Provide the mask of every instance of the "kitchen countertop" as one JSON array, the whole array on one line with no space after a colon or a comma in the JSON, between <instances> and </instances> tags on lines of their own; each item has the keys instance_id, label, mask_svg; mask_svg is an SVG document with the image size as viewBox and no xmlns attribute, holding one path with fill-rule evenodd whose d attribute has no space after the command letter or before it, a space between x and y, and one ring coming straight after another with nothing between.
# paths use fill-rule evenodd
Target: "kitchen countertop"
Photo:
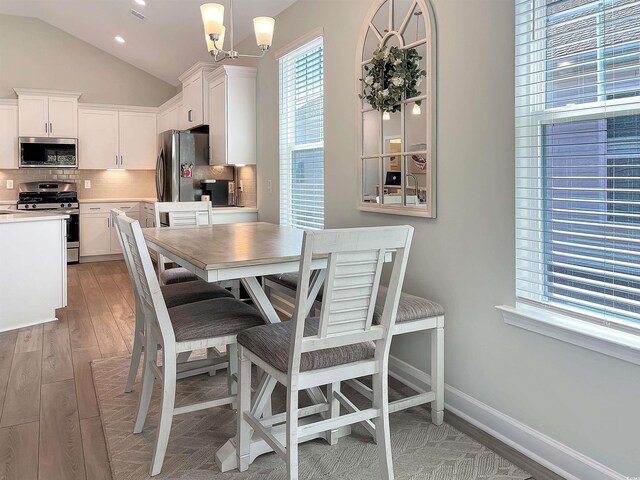
<instances>
[{"instance_id":1,"label":"kitchen countertop","mask_svg":"<svg viewBox=\"0 0 640 480\"><path fill-rule=\"evenodd\" d=\"M124 197L122 198L80 198L77 200L81 203L107 203L130 202L140 202L155 203L157 200L154 198L128 198Z\"/></svg>"},{"instance_id":2,"label":"kitchen countertop","mask_svg":"<svg viewBox=\"0 0 640 480\"><path fill-rule=\"evenodd\" d=\"M7 223L29 222L38 221L60 220L69 218L69 215L57 212L33 211L25 212L27 211L6 210L0 209L0 224ZM11 213L4 213L9 212Z\"/></svg>"},{"instance_id":3,"label":"kitchen countertop","mask_svg":"<svg viewBox=\"0 0 640 480\"><path fill-rule=\"evenodd\" d=\"M158 200L150 198L119 198L85 199L80 198L79 200L80 204L103 203L133 202L148 203L154 203ZM222 214L229 213L239 213L243 212L250 213L257 213L259 209L252 207L213 207L213 212Z\"/></svg>"}]
</instances>

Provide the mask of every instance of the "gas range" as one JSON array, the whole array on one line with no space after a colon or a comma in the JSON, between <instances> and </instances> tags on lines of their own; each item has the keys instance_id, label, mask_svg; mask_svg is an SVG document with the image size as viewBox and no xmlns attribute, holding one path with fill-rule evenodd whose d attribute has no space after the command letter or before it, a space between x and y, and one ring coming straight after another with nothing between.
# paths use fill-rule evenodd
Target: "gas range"
<instances>
[{"instance_id":1,"label":"gas range","mask_svg":"<svg viewBox=\"0 0 640 480\"><path fill-rule=\"evenodd\" d=\"M17 210L50 210L61 211L69 215L67 222L67 255L68 263L78 263L79 259L79 237L80 233L79 224L79 205L76 188L76 184L71 182L56 182L45 181L41 182L30 182L20 184L19 198L17 205Z\"/></svg>"},{"instance_id":2,"label":"gas range","mask_svg":"<svg viewBox=\"0 0 640 480\"><path fill-rule=\"evenodd\" d=\"M58 210L79 209L79 204L77 197L76 184L69 182L29 182L20 184L20 191L17 206L18 210Z\"/></svg>"}]
</instances>

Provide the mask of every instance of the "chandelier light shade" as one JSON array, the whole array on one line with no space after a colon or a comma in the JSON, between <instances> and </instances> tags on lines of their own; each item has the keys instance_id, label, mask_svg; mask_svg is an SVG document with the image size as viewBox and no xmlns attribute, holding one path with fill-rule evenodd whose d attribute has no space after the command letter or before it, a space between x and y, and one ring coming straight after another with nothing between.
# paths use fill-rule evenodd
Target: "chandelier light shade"
<instances>
[{"instance_id":1,"label":"chandelier light shade","mask_svg":"<svg viewBox=\"0 0 640 480\"><path fill-rule=\"evenodd\" d=\"M213 3L207 3L200 6L201 14L206 34L210 36L213 35L220 35L225 27L223 25L224 21L224 5Z\"/></svg>"},{"instance_id":2,"label":"chandelier light shade","mask_svg":"<svg viewBox=\"0 0 640 480\"><path fill-rule=\"evenodd\" d=\"M253 19L255 35L257 44L260 48L269 48L272 44L274 30L275 20L270 17L257 17Z\"/></svg>"},{"instance_id":3,"label":"chandelier light shade","mask_svg":"<svg viewBox=\"0 0 640 480\"><path fill-rule=\"evenodd\" d=\"M419 104L418 103L414 103L412 110L412 114L415 115L421 115L421 108Z\"/></svg>"},{"instance_id":4,"label":"chandelier light shade","mask_svg":"<svg viewBox=\"0 0 640 480\"><path fill-rule=\"evenodd\" d=\"M239 54L234 47L234 35L233 0L229 0L229 29L230 45L229 50L224 50L225 27L224 22L225 9L223 5L215 3L207 3L200 6L201 14L205 32L207 49L213 57L216 62L226 59L235 59L241 57L251 57L258 58L264 56L265 52L271 47L273 38L275 21L272 17L257 17L253 19L255 36L257 44L260 50L260 54L256 55Z\"/></svg>"}]
</instances>

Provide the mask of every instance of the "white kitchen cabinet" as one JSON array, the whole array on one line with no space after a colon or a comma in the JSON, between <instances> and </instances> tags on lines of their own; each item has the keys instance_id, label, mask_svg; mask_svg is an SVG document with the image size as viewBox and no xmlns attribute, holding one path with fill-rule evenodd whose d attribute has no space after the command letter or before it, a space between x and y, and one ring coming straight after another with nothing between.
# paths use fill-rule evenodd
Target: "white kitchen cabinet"
<instances>
[{"instance_id":1,"label":"white kitchen cabinet","mask_svg":"<svg viewBox=\"0 0 640 480\"><path fill-rule=\"evenodd\" d=\"M157 142L157 135L156 114L144 112L127 112L119 111L119 144L120 168L131 169L154 169L156 164Z\"/></svg>"},{"instance_id":2,"label":"white kitchen cabinet","mask_svg":"<svg viewBox=\"0 0 640 480\"><path fill-rule=\"evenodd\" d=\"M89 203L80 202L80 257L88 257L118 254L122 253L115 228L112 224L111 209L116 208L124 212L130 217L137 220L140 220L140 208L138 202Z\"/></svg>"},{"instance_id":3,"label":"white kitchen cabinet","mask_svg":"<svg viewBox=\"0 0 640 480\"><path fill-rule=\"evenodd\" d=\"M182 107L178 109L179 113L179 129L189 129L208 124L209 123L208 110L208 94L207 75L215 69L211 64L204 62L199 62L182 74L179 78L183 85L182 96Z\"/></svg>"},{"instance_id":4,"label":"white kitchen cabinet","mask_svg":"<svg viewBox=\"0 0 640 480\"><path fill-rule=\"evenodd\" d=\"M80 256L92 256L107 255L111 253L110 217L110 213L99 213L97 214L81 214L80 221Z\"/></svg>"},{"instance_id":5,"label":"white kitchen cabinet","mask_svg":"<svg viewBox=\"0 0 640 480\"><path fill-rule=\"evenodd\" d=\"M209 113L210 157L209 164L214 165L247 165L256 163L256 69L251 67L221 66L209 76Z\"/></svg>"},{"instance_id":6,"label":"white kitchen cabinet","mask_svg":"<svg viewBox=\"0 0 640 480\"><path fill-rule=\"evenodd\" d=\"M0 103L0 169L14 169L18 168L19 153L18 138L18 108L17 104L4 104Z\"/></svg>"},{"instance_id":7,"label":"white kitchen cabinet","mask_svg":"<svg viewBox=\"0 0 640 480\"><path fill-rule=\"evenodd\" d=\"M14 89L18 95L19 136L26 137L78 138L77 111L79 93L72 93L59 92L48 94L42 91L27 89Z\"/></svg>"},{"instance_id":8,"label":"white kitchen cabinet","mask_svg":"<svg viewBox=\"0 0 640 480\"><path fill-rule=\"evenodd\" d=\"M49 132L49 137L64 138L78 138L77 116L78 98L66 97L50 96L48 100Z\"/></svg>"},{"instance_id":9,"label":"white kitchen cabinet","mask_svg":"<svg viewBox=\"0 0 640 480\"><path fill-rule=\"evenodd\" d=\"M176 104L165 110L161 110L158 116L158 133L170 130L180 130L180 122L179 122L181 110L182 102Z\"/></svg>"},{"instance_id":10,"label":"white kitchen cabinet","mask_svg":"<svg viewBox=\"0 0 640 480\"><path fill-rule=\"evenodd\" d=\"M154 169L156 161L157 143L156 125L157 117L155 112L136 111L119 111L112 107L99 108L89 107L81 107L78 114L79 128L79 169L109 169L113 168L132 169Z\"/></svg>"},{"instance_id":11,"label":"white kitchen cabinet","mask_svg":"<svg viewBox=\"0 0 640 480\"><path fill-rule=\"evenodd\" d=\"M119 141L118 112L113 110L91 109L82 109L78 110L78 131L79 135L78 150L78 164L80 169L96 169L119 168Z\"/></svg>"}]
</instances>

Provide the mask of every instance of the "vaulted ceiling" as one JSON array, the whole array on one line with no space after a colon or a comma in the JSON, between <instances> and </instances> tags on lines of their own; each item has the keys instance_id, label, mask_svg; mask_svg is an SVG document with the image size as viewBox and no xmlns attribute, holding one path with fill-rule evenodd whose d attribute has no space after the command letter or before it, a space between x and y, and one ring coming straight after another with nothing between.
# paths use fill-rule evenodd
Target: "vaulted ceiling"
<instances>
[{"instance_id":1,"label":"vaulted ceiling","mask_svg":"<svg viewBox=\"0 0 640 480\"><path fill-rule=\"evenodd\" d=\"M147 4L143 6L132 0L0 0L0 14L27 16L38 18L119 58L173 85L178 85L178 75L198 61L208 61L210 57L206 49L203 27L200 16L200 5L208 0L145 0ZM236 44L253 34L253 18L257 16L275 16L296 0L234 0L235 33ZM229 30L229 0L209 0L224 4L226 8L227 37ZM131 13L132 8L146 17L142 21ZM126 39L124 44L118 43L113 38L118 35ZM225 49L229 46L229 40L225 40Z\"/></svg>"}]
</instances>

